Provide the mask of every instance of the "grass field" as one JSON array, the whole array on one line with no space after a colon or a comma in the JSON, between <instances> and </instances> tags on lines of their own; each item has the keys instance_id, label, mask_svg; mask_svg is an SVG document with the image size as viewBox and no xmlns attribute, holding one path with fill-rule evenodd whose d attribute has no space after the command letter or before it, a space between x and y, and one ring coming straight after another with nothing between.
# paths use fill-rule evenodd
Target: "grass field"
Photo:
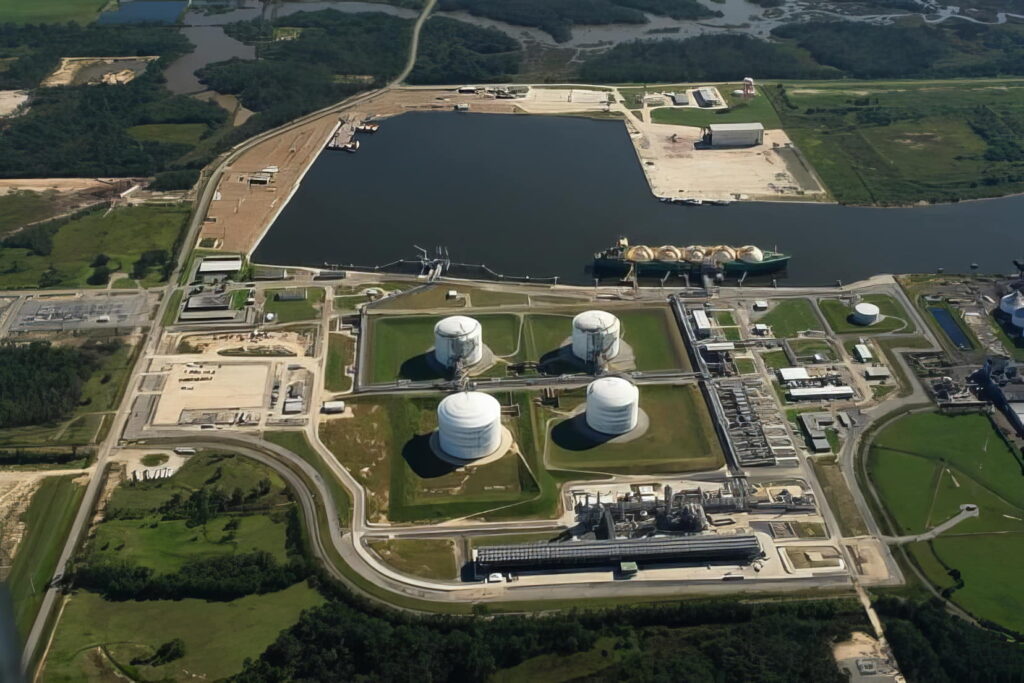
<instances>
[{"instance_id":1,"label":"grass field","mask_svg":"<svg viewBox=\"0 0 1024 683\"><path fill-rule=\"evenodd\" d=\"M171 143L192 146L197 145L204 133L210 128L204 123L171 123L169 124L156 124L140 125L131 127L125 130L132 138L141 142L152 142Z\"/></svg>"},{"instance_id":2,"label":"grass field","mask_svg":"<svg viewBox=\"0 0 1024 683\"><path fill-rule=\"evenodd\" d=\"M740 123L761 122L766 129L777 129L783 126L769 99L761 95L748 99L731 95L731 90L735 89L735 85L720 85L719 90L730 109L720 110L706 110L688 107L664 107L656 108L651 111L651 119L653 123L675 124L700 127L704 127L712 123Z\"/></svg>"},{"instance_id":3,"label":"grass field","mask_svg":"<svg viewBox=\"0 0 1024 683\"><path fill-rule=\"evenodd\" d=\"M819 300L819 307L833 331L838 334L854 333L864 335L896 332L911 333L916 331L916 327L901 304L890 296L882 294L873 294L862 297L862 302L876 304L884 317L876 324L869 326L864 326L853 323L850 319L853 313L853 309L841 301L834 299Z\"/></svg>"},{"instance_id":4,"label":"grass field","mask_svg":"<svg viewBox=\"0 0 1024 683\"><path fill-rule=\"evenodd\" d=\"M737 371L741 374L755 374L757 371L757 366L753 360L745 358L740 358L735 360Z\"/></svg>"},{"instance_id":5,"label":"grass field","mask_svg":"<svg viewBox=\"0 0 1024 683\"><path fill-rule=\"evenodd\" d=\"M480 289L475 289L470 294L471 304L475 307L480 307L510 305L524 305L528 303L528 299L527 295L512 292L508 292Z\"/></svg>"},{"instance_id":6,"label":"grass field","mask_svg":"<svg viewBox=\"0 0 1024 683\"><path fill-rule=\"evenodd\" d=\"M14 604L14 618L19 634L23 637L27 634L41 605L46 587L53 574L62 548L85 490L84 486L75 483L72 476L47 477L41 483L24 515L25 528L24 535L18 547L6 582Z\"/></svg>"},{"instance_id":7,"label":"grass field","mask_svg":"<svg viewBox=\"0 0 1024 683\"><path fill-rule=\"evenodd\" d=\"M302 458L317 470L331 494L339 511L339 522L343 527L348 524L351 514L351 500L346 489L342 486L337 477L314 449L310 445L304 433L296 431L269 431L263 433L263 439L283 447L291 451Z\"/></svg>"},{"instance_id":8,"label":"grass field","mask_svg":"<svg viewBox=\"0 0 1024 683\"><path fill-rule=\"evenodd\" d=\"M823 490L825 496L840 528L840 533L847 537L867 534L868 529L858 509L847 484L834 457L816 457L811 460L817 478Z\"/></svg>"},{"instance_id":9,"label":"grass field","mask_svg":"<svg viewBox=\"0 0 1024 683\"><path fill-rule=\"evenodd\" d=\"M84 25L93 21L98 15L100 10L107 4L106 0L33 0L29 3L22 0L0 0L0 23L14 23L19 24L34 23L65 23L71 21Z\"/></svg>"},{"instance_id":10,"label":"grass field","mask_svg":"<svg viewBox=\"0 0 1024 683\"><path fill-rule=\"evenodd\" d=\"M372 318L368 339L372 346L369 360L370 382L376 383L393 381L400 378L418 380L440 378L441 374L428 356L434 345L433 328L443 316L389 316ZM520 318L512 314L485 314L473 316L482 326L484 344L497 356L513 356L519 347Z\"/></svg>"},{"instance_id":11,"label":"grass field","mask_svg":"<svg viewBox=\"0 0 1024 683\"><path fill-rule=\"evenodd\" d=\"M258 551L272 553L281 562L287 562L285 547L285 522L283 516L252 515L241 517L220 516L211 519L206 525L188 528L185 520L160 520L159 516L130 520L109 520L98 526L91 548L90 561L117 561L128 560L162 573L176 572L187 560ZM225 527L230 521L237 521L238 527L233 531Z\"/></svg>"},{"instance_id":12,"label":"grass field","mask_svg":"<svg viewBox=\"0 0 1024 683\"><path fill-rule=\"evenodd\" d=\"M189 208L147 205L119 208L106 215L103 209L95 211L61 226L52 239L52 251L47 256L36 254L25 248L6 247L0 250L0 288L30 288L39 286L44 273L52 267L56 272L50 287L89 287L86 281L92 271L90 264L95 256L102 253L109 257L112 271L115 266L128 271L143 252L154 250L171 250L189 215ZM146 286L161 281L160 268L152 268L142 282Z\"/></svg>"},{"instance_id":13,"label":"grass field","mask_svg":"<svg viewBox=\"0 0 1024 683\"><path fill-rule=\"evenodd\" d=\"M177 320L184 290L176 289L170 294L170 300L166 308L162 317L162 325L166 327L174 324Z\"/></svg>"},{"instance_id":14,"label":"grass field","mask_svg":"<svg viewBox=\"0 0 1024 683\"><path fill-rule=\"evenodd\" d=\"M355 347L355 343L352 338L341 334L330 334L325 374L325 388L329 391L339 392L348 391L352 386L352 378L345 373L345 368L352 363Z\"/></svg>"},{"instance_id":15,"label":"grass field","mask_svg":"<svg viewBox=\"0 0 1024 683\"><path fill-rule=\"evenodd\" d=\"M448 539L394 539L390 540L370 540L369 545L383 561L404 573L428 579L452 580L458 577L458 568L455 561L453 540Z\"/></svg>"},{"instance_id":16,"label":"grass field","mask_svg":"<svg viewBox=\"0 0 1024 683\"><path fill-rule=\"evenodd\" d=\"M986 157L989 151L998 148L999 140L1013 137L1024 115L1024 89L1020 80L978 80L895 82L824 82L787 84L783 93L774 84L761 90L772 99L786 131L813 165L837 200L843 203L904 204L920 201L946 201L1002 195L1024 190L1024 181L1012 171L1020 161ZM991 144L979 133L988 131Z\"/></svg>"},{"instance_id":17,"label":"grass field","mask_svg":"<svg viewBox=\"0 0 1024 683\"><path fill-rule=\"evenodd\" d=\"M812 339L798 339L790 342L791 348L798 357L806 357L809 359L815 355L819 354L831 361L837 359L837 355L833 347L830 342L824 340Z\"/></svg>"},{"instance_id":18,"label":"grass field","mask_svg":"<svg viewBox=\"0 0 1024 683\"><path fill-rule=\"evenodd\" d=\"M915 543L908 550L932 583L941 589L954 587L954 581L945 573L950 569L960 570L965 586L954 591L951 599L974 615L1020 631L1024 629L1023 598L1005 588L1015 580L1015 569L1024 558L1024 475L1014 452L1005 445L985 416L975 414L950 417L935 413L919 413L903 417L887 425L875 438L869 453L869 474L899 531L914 533L929 529L958 513L960 506L969 502L978 506L980 516L965 520L929 543Z\"/></svg>"},{"instance_id":19,"label":"grass field","mask_svg":"<svg viewBox=\"0 0 1024 683\"><path fill-rule=\"evenodd\" d=\"M762 355L762 359L767 368L774 369L784 368L791 366L785 351L780 350L764 352Z\"/></svg>"},{"instance_id":20,"label":"grass field","mask_svg":"<svg viewBox=\"0 0 1024 683\"><path fill-rule=\"evenodd\" d=\"M219 680L239 672L245 659L258 657L276 638L281 631L295 623L303 610L322 604L325 600L304 582L278 592L248 596L229 602L209 602L193 599L174 601L108 602L96 594L80 591L72 596L59 623L43 676L46 681L114 681L125 678L120 668L135 672L134 680L183 680L190 679ZM159 667L130 665L132 658L150 656L161 644L180 637L185 643L185 656Z\"/></svg>"},{"instance_id":21,"label":"grass field","mask_svg":"<svg viewBox=\"0 0 1024 683\"><path fill-rule=\"evenodd\" d=\"M23 190L10 192L4 195L0 195L0 236L27 223L42 220L54 214L57 209L56 193Z\"/></svg>"},{"instance_id":22,"label":"grass field","mask_svg":"<svg viewBox=\"0 0 1024 683\"><path fill-rule=\"evenodd\" d=\"M771 326L775 338L784 338L795 337L801 332L808 330L824 331L822 323L815 314L812 303L806 299L788 299L775 302L769 311L755 321Z\"/></svg>"},{"instance_id":23,"label":"grass field","mask_svg":"<svg viewBox=\"0 0 1024 683\"><path fill-rule=\"evenodd\" d=\"M266 290L266 301L264 307L264 313L273 313L276 317L275 323L286 323L316 319L319 315L318 306L324 300L324 289L317 287L305 288L306 296L305 300L291 301L276 301L276 295L280 292L287 291L275 289Z\"/></svg>"},{"instance_id":24,"label":"grass field","mask_svg":"<svg viewBox=\"0 0 1024 683\"><path fill-rule=\"evenodd\" d=\"M556 420L553 424L548 445L548 456L551 467L625 474L646 474L711 470L722 466L724 460L710 417L697 386L690 385L685 387L647 386L640 389L640 407L648 415L651 426L643 436L626 443L591 444L576 432L574 427L583 417Z\"/></svg>"}]
</instances>

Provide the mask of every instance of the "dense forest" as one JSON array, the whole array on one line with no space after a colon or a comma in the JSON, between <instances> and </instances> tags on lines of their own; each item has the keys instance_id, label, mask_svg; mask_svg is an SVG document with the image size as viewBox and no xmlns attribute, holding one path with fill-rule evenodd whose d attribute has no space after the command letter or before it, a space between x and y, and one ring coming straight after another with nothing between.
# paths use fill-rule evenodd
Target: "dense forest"
<instances>
[{"instance_id":1,"label":"dense forest","mask_svg":"<svg viewBox=\"0 0 1024 683\"><path fill-rule=\"evenodd\" d=\"M672 17L678 19L697 19L722 16L721 12L710 9L696 0L457 0L439 0L438 7L443 10L463 10L477 16L487 17L513 24L538 28L550 34L558 43L570 40L572 25L597 25L621 23L640 24L647 22L644 12Z\"/></svg>"},{"instance_id":2,"label":"dense forest","mask_svg":"<svg viewBox=\"0 0 1024 683\"><path fill-rule=\"evenodd\" d=\"M408 81L417 84L481 83L505 79L519 70L521 55L518 42L497 29L481 28L462 22L440 17L433 17L425 23L415 67Z\"/></svg>"},{"instance_id":3,"label":"dense forest","mask_svg":"<svg viewBox=\"0 0 1024 683\"><path fill-rule=\"evenodd\" d=\"M4 428L47 423L68 417L78 404L84 384L99 365L101 358L117 350L118 343L88 343L79 348L53 346L48 342L34 342L20 345L6 342L0 345L0 427Z\"/></svg>"},{"instance_id":4,"label":"dense forest","mask_svg":"<svg viewBox=\"0 0 1024 683\"><path fill-rule=\"evenodd\" d=\"M884 623L887 637L903 672L910 683L957 683L965 681L996 681L1009 683L1020 681L1024 672L1024 647L996 633L980 629L959 618L950 616L941 601L935 600L925 603L914 603L884 596L875 605Z\"/></svg>"},{"instance_id":5,"label":"dense forest","mask_svg":"<svg viewBox=\"0 0 1024 683\"><path fill-rule=\"evenodd\" d=\"M723 675L746 681L806 680L823 683L844 681L831 656L829 643L847 637L852 629L865 627L864 614L855 603L842 601L743 604L733 601L677 603L529 618L507 616L494 619L416 616L383 609L336 589L322 587L334 597L330 603L305 613L298 624L281 635L259 660L251 663L233 680L243 682L301 680L480 681L538 655L588 653L599 662L589 680L640 680L721 681Z\"/></svg>"},{"instance_id":6,"label":"dense forest","mask_svg":"<svg viewBox=\"0 0 1024 683\"><path fill-rule=\"evenodd\" d=\"M589 82L653 82L734 80L752 72L760 78L822 78L835 71L818 66L790 47L760 40L745 35L702 35L684 40L635 41L622 44L584 63L581 68L580 79Z\"/></svg>"},{"instance_id":7,"label":"dense forest","mask_svg":"<svg viewBox=\"0 0 1024 683\"><path fill-rule=\"evenodd\" d=\"M0 26L0 56L11 60L0 74L0 88L35 88L43 77L55 68L61 56L158 55L160 59L150 64L144 73L124 86L86 85L34 89L28 114L4 121L0 144L0 177L47 177L146 176L167 169L175 160L191 149L191 145L135 140L127 130L138 125L174 123L204 123L210 132L226 120L226 112L215 104L169 93L164 86L162 71L168 62L192 49L188 41L179 32L151 27L79 27L75 24L19 27L7 24Z\"/></svg>"}]
</instances>

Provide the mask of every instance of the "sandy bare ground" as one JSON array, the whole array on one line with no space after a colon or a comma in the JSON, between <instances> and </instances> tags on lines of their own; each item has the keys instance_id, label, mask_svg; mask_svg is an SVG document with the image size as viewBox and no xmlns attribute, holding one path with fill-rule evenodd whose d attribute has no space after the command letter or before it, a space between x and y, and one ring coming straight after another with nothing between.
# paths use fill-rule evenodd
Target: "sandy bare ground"
<instances>
[{"instance_id":1,"label":"sandy bare ground","mask_svg":"<svg viewBox=\"0 0 1024 683\"><path fill-rule=\"evenodd\" d=\"M21 105L28 100L29 96L28 92L23 90L6 90L0 92L0 117L4 117L16 112Z\"/></svg>"},{"instance_id":2,"label":"sandy bare ground","mask_svg":"<svg viewBox=\"0 0 1024 683\"><path fill-rule=\"evenodd\" d=\"M118 83L127 83L137 75L133 69L124 69L125 65L138 65L157 60L158 56L123 56L119 57L63 57L56 70L44 79L40 87L53 87L70 85L81 70L88 67L104 65L109 67L106 73L119 73Z\"/></svg>"},{"instance_id":3,"label":"sandy bare ground","mask_svg":"<svg viewBox=\"0 0 1024 683\"><path fill-rule=\"evenodd\" d=\"M46 178L42 179L6 179L0 180L0 195L19 190L28 190L37 192L54 191L62 193L78 192L94 190L99 191L109 189L112 185L121 179L75 178Z\"/></svg>"},{"instance_id":4,"label":"sandy bare ground","mask_svg":"<svg viewBox=\"0 0 1024 683\"><path fill-rule=\"evenodd\" d=\"M175 364L171 369L153 420L153 424L177 424L183 411L261 409L265 402L264 398L268 392L267 381L269 373L269 364L253 363L234 364L204 363L198 367L188 367L195 364Z\"/></svg>"},{"instance_id":5,"label":"sandy bare ground","mask_svg":"<svg viewBox=\"0 0 1024 683\"><path fill-rule=\"evenodd\" d=\"M746 148L707 149L698 147L702 130L697 127L630 121L635 131L631 136L653 193L660 197L730 200L745 199L816 198L825 194L816 181L806 179L809 174L794 166L795 154L790 148L792 143L783 130L765 130L763 145Z\"/></svg>"}]
</instances>

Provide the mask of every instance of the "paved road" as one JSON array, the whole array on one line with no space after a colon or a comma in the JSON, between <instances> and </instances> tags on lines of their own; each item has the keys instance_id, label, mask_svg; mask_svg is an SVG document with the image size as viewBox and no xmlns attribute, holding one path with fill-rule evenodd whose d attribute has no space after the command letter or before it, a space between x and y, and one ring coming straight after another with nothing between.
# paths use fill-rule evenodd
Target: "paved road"
<instances>
[{"instance_id":1,"label":"paved road","mask_svg":"<svg viewBox=\"0 0 1024 683\"><path fill-rule=\"evenodd\" d=\"M887 544L903 544L921 541L926 541L931 540L960 523L966 519L979 516L979 509L976 505L970 504L961 505L961 512L951 518L945 522L924 533L916 535L898 536L884 536L883 539Z\"/></svg>"}]
</instances>

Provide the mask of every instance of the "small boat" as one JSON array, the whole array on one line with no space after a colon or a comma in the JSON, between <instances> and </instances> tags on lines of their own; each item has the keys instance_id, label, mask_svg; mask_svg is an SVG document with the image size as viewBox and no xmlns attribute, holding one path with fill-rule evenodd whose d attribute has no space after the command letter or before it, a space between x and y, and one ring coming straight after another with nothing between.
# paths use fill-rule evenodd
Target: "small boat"
<instances>
[{"instance_id":1,"label":"small boat","mask_svg":"<svg viewBox=\"0 0 1024 683\"><path fill-rule=\"evenodd\" d=\"M380 124L374 123L363 123L355 127L355 131L362 133L368 133L372 134L378 131L380 127Z\"/></svg>"},{"instance_id":2,"label":"small boat","mask_svg":"<svg viewBox=\"0 0 1024 683\"><path fill-rule=\"evenodd\" d=\"M709 200L709 204L716 206L726 206L732 204L731 200L720 199L718 200Z\"/></svg>"},{"instance_id":3,"label":"small boat","mask_svg":"<svg viewBox=\"0 0 1024 683\"><path fill-rule=\"evenodd\" d=\"M701 206L704 202L700 199L692 198L679 199L679 203L690 206Z\"/></svg>"},{"instance_id":4,"label":"small boat","mask_svg":"<svg viewBox=\"0 0 1024 683\"><path fill-rule=\"evenodd\" d=\"M352 153L356 152L360 146L360 142L357 140L352 140L351 142L345 143L340 146L341 149L347 152Z\"/></svg>"}]
</instances>

